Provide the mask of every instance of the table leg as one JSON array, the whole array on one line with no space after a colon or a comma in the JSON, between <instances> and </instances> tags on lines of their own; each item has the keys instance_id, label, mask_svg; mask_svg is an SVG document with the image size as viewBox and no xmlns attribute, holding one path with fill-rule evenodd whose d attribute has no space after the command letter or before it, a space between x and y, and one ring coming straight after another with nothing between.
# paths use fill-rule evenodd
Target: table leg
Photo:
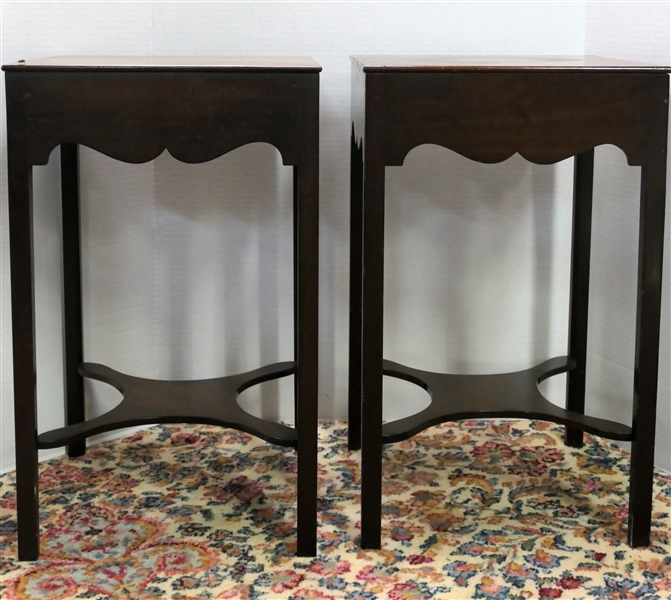
<instances>
[{"instance_id":1,"label":"table leg","mask_svg":"<svg viewBox=\"0 0 671 600\"><path fill-rule=\"evenodd\" d=\"M13 360L17 501L18 545L19 560L36 560L39 555L38 459L37 442L36 365L34 315L34 289L32 215L32 167L24 161L20 152L10 147L8 153L8 190L13 346Z\"/></svg>"},{"instance_id":2,"label":"table leg","mask_svg":"<svg viewBox=\"0 0 671 600\"><path fill-rule=\"evenodd\" d=\"M81 285L80 224L78 156L78 145L71 143L61 145L62 232L63 236L63 331L65 386L66 425L81 423L85 420L84 387L83 378L77 371L83 360L82 304ZM86 441L81 441L67 446L68 456L73 457L84 455L86 448Z\"/></svg>"},{"instance_id":3,"label":"table leg","mask_svg":"<svg viewBox=\"0 0 671 600\"><path fill-rule=\"evenodd\" d=\"M373 549L381 547L382 424L383 352L384 226L385 167L379 156L369 146L365 147L364 168L363 215L363 281L362 324L362 380L363 384L362 403L362 450L361 543L363 548Z\"/></svg>"},{"instance_id":4,"label":"table leg","mask_svg":"<svg viewBox=\"0 0 671 600\"><path fill-rule=\"evenodd\" d=\"M318 152L311 153L309 163L294 168L294 190L295 248L294 253L295 275L295 359L296 363L295 390L298 468L297 497L297 555L302 556L315 556L317 533L317 464L318 442L318 263L319 259Z\"/></svg>"},{"instance_id":5,"label":"table leg","mask_svg":"<svg viewBox=\"0 0 671 600\"><path fill-rule=\"evenodd\" d=\"M631 547L647 546L650 542L654 462L660 326L666 171L666 156L663 150L666 139L666 126L658 128L664 133L660 146L662 150L654 155L649 163L642 168L639 246L639 263L634 382L633 440L632 445L629 502L628 540Z\"/></svg>"},{"instance_id":6,"label":"table leg","mask_svg":"<svg viewBox=\"0 0 671 600\"><path fill-rule=\"evenodd\" d=\"M361 434L362 386L361 377L362 311L362 211L363 157L361 148L356 141L355 134L353 129L351 141L351 159L350 182L351 211L350 218L351 227L350 240L350 310L349 333L349 394L348 417L348 450L359 450L361 446Z\"/></svg>"},{"instance_id":7,"label":"table leg","mask_svg":"<svg viewBox=\"0 0 671 600\"><path fill-rule=\"evenodd\" d=\"M569 345L568 354L575 360L576 366L569 372L567 378L566 409L584 415L585 405L586 371L590 266L590 253L594 159L594 149L575 156L573 229L569 323ZM577 447L583 446L583 434L581 430L567 427L565 431L565 441L568 446Z\"/></svg>"}]
</instances>

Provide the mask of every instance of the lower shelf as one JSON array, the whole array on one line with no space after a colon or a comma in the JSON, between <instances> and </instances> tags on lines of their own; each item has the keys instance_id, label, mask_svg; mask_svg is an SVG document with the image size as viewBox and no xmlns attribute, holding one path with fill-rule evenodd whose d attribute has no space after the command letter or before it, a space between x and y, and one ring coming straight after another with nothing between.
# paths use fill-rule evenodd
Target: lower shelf
<instances>
[{"instance_id":1,"label":"lower shelf","mask_svg":"<svg viewBox=\"0 0 671 600\"><path fill-rule=\"evenodd\" d=\"M211 379L186 381L164 381L139 378L123 374L101 364L83 363L78 370L82 376L101 381L113 386L123 394L123 401L110 411L96 418L43 433L38 436L38 447L42 449L53 448L75 443L96 434L131 426L162 423L194 423L218 425L246 432L277 445L296 447L297 437L295 429L282 424L263 420L244 411L237 403L237 396L249 387L270 380L294 374L296 370L295 362L283 362L270 365L242 374Z\"/></svg>"},{"instance_id":2,"label":"lower shelf","mask_svg":"<svg viewBox=\"0 0 671 600\"><path fill-rule=\"evenodd\" d=\"M610 439L628 441L633 439L631 428L620 423L588 416L566 410L555 405L544 398L538 389L538 384L549 377L572 370L575 362L569 357L556 357L527 370L503 374L481 375L459 375L435 373L418 370L385 360L383 364L383 374L414 383L425 389L431 397L431 404L425 409L409 417L384 424L382 430L383 443L392 443L408 439L431 426L450 421L477 418L504 418L511 417L551 421Z\"/></svg>"}]
</instances>

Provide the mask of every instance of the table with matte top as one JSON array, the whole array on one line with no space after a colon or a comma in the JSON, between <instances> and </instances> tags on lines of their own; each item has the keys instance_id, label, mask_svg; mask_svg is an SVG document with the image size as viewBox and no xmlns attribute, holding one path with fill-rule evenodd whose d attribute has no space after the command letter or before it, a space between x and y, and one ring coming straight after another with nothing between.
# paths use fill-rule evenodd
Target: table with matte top
<instances>
[{"instance_id":1,"label":"table with matte top","mask_svg":"<svg viewBox=\"0 0 671 600\"><path fill-rule=\"evenodd\" d=\"M665 201L669 69L596 57L536 57L357 56L352 58L351 228L349 399L349 448L362 450L362 547L381 547L381 480L382 444L405 440L432 425L459 419L509 417L549 420L566 426L565 440L568 446L581 447L584 432L632 443L629 500L628 541L633 548L650 544ZM575 156L571 269L568 355L550 358L521 372L486 375L439 374L383 360L383 309L385 166L401 166L410 149L427 143L440 145L481 163L500 163L516 153L536 164L550 164ZM629 165L641 167L641 185L633 407L633 419L630 425L584 415L594 147L613 143L625 153ZM382 394L384 374L414 383L428 391L432 401L425 410L406 418L382 424ZM558 407L543 398L537 385L546 378L567 372L566 409Z\"/></svg>"},{"instance_id":2,"label":"table with matte top","mask_svg":"<svg viewBox=\"0 0 671 600\"><path fill-rule=\"evenodd\" d=\"M319 73L322 68L309 57L57 57L6 65L9 210L19 553L20 560L36 560L39 554L38 449L66 446L71 457L85 453L85 439L94 434L134 425L154 423L199 423L220 425L245 431L275 444L297 448L298 459L297 494L297 554L311 557L316 551L317 450ZM83 362L78 144L84 145L124 163L149 162L167 149L174 158L186 163L204 163L251 142L268 142L277 148L284 164L294 166L294 361L265 365L251 372L198 381L158 381L128 376L103 365ZM46 164L54 147L60 146L63 246L64 375L66 406L66 427L37 434L32 201L32 166ZM240 409L235 397L254 384L289 375L295 376L295 428L257 418ZM122 392L123 402L104 415L86 421L82 376L100 380Z\"/></svg>"}]
</instances>

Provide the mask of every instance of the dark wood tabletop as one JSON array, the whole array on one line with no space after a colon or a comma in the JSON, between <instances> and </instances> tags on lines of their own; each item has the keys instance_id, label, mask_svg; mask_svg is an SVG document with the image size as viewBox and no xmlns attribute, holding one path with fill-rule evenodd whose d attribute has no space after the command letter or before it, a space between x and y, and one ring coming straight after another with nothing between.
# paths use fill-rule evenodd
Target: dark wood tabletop
<instances>
[{"instance_id":1,"label":"dark wood tabletop","mask_svg":"<svg viewBox=\"0 0 671 600\"><path fill-rule=\"evenodd\" d=\"M7 71L25 70L36 71L158 71L284 71L321 72L321 66L310 57L241 56L204 57L172 56L57 56L24 61L3 65L2 70Z\"/></svg>"},{"instance_id":2,"label":"dark wood tabletop","mask_svg":"<svg viewBox=\"0 0 671 600\"><path fill-rule=\"evenodd\" d=\"M662 73L671 71L671 67L664 65L650 65L643 63L596 56L498 56L476 55L472 56L410 55L357 55L350 58L366 72L380 72L384 71L401 72L419 71L426 72L465 72L496 71L503 72L524 70L537 71L555 71L564 72L589 70L594 72L605 71L619 71L623 70L650 73Z\"/></svg>"}]
</instances>

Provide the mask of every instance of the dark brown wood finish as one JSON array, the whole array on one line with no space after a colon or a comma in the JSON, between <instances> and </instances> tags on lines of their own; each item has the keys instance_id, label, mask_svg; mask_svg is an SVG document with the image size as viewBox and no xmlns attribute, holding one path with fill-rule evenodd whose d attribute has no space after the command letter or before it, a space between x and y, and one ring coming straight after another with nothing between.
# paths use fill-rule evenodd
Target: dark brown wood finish
<instances>
[{"instance_id":1,"label":"dark brown wood finish","mask_svg":"<svg viewBox=\"0 0 671 600\"><path fill-rule=\"evenodd\" d=\"M17 520L21 528L20 533L19 560L35 560L39 552L39 513L37 493L38 474L36 383L36 357L34 315L34 288L33 277L32 168L22 152L21 146L14 134L16 125L8 114L8 197L13 343L13 372L15 429L17 504Z\"/></svg>"},{"instance_id":2,"label":"dark brown wood finish","mask_svg":"<svg viewBox=\"0 0 671 600\"><path fill-rule=\"evenodd\" d=\"M414 73L481 72L601 72L609 73L621 71L630 71L634 73L664 73L668 71L668 66L657 66L631 61L591 55L568 56L496 56L480 55L462 56L420 55L416 56L398 55L368 55L351 57L353 62L359 69L366 73L381 72L393 73L406 72Z\"/></svg>"},{"instance_id":3,"label":"dark brown wood finish","mask_svg":"<svg viewBox=\"0 0 671 600\"><path fill-rule=\"evenodd\" d=\"M382 145L366 143L368 139L375 139L375 133L384 130L384 119L381 113L367 109L363 147L363 174L362 287L362 506L362 547L367 548L380 548L381 476L382 435L380 427L382 419L383 333L384 250L384 228L385 164ZM366 103L375 89L380 75L367 75L366 92Z\"/></svg>"},{"instance_id":4,"label":"dark brown wood finish","mask_svg":"<svg viewBox=\"0 0 671 600\"><path fill-rule=\"evenodd\" d=\"M642 166L648 157L647 130L650 84L660 75L544 72L501 73L494 71L486 73L373 73L366 75L369 87L374 80L376 94L383 105L385 128L379 133L385 137L383 147L385 166L401 166L409 150L419 145L429 143L446 147L483 164L501 162L516 153L537 164L550 164L566 159L603 144L614 144L624 151L630 165ZM608 85L595 84L595 78L608 81ZM567 135L566 129L570 121L573 134ZM628 99L625 104L617 99L624 97Z\"/></svg>"},{"instance_id":5,"label":"dark brown wood finish","mask_svg":"<svg viewBox=\"0 0 671 600\"><path fill-rule=\"evenodd\" d=\"M659 77L654 83L649 110L649 161L642 167L638 260L638 289L635 346L633 431L629 501L629 516L628 541L632 547L649 545L652 504L659 350L663 248L664 236L667 153L668 109L668 79Z\"/></svg>"},{"instance_id":6,"label":"dark brown wood finish","mask_svg":"<svg viewBox=\"0 0 671 600\"><path fill-rule=\"evenodd\" d=\"M245 144L262 141L272 144L280 151L285 165L296 165L302 159L299 139L305 133L304 102L286 100L296 97L303 88L302 79L319 76L311 73L234 72L169 72L146 70L123 72L100 70L92 72L25 71L6 72L7 84L12 86L13 97L7 99L21 104L23 145L32 165L45 165L53 148L65 141L74 140L122 162L139 163L150 161L167 149L174 158L186 163L207 162ZM228 83L222 86L223 73ZM266 93L259 94L259 87Z\"/></svg>"},{"instance_id":7,"label":"dark brown wood finish","mask_svg":"<svg viewBox=\"0 0 671 600\"><path fill-rule=\"evenodd\" d=\"M433 373L410 368L390 361L384 360L384 374L411 382L425 389L431 396L431 404L424 410L408 417L382 425L383 443L393 443L407 439L433 425L455 420L506 417L547 420L562 424L578 424L580 430L618 440L632 441L632 428L612 421L587 416L558 407L544 398L538 388L538 384L552 376L575 370L577 361L570 357L557 357L524 371L487 375L460 375Z\"/></svg>"},{"instance_id":8,"label":"dark brown wood finish","mask_svg":"<svg viewBox=\"0 0 671 600\"><path fill-rule=\"evenodd\" d=\"M78 369L83 360L83 336L81 278L79 185L78 148L76 144L69 143L61 145L61 187L62 209L63 271L63 331L65 384L64 391L67 424L72 425L85 421L85 403L83 379L80 375ZM70 457L82 456L86 449L85 439L67 446L67 452Z\"/></svg>"},{"instance_id":9,"label":"dark brown wood finish","mask_svg":"<svg viewBox=\"0 0 671 600\"><path fill-rule=\"evenodd\" d=\"M352 187L352 286L350 304L350 422L353 433L362 427L362 547L380 548L381 476L381 443L403 440L434 424L450 420L475 417L527 417L557 422L567 426L567 444L579 447L584 430L610 439L633 440L630 497L629 541L632 547L649 544L660 314L669 69L594 57L487 58L413 57L354 57L352 74L353 182L359 180L357 169L362 168L363 198L358 198L356 185ZM383 361L384 167L402 165L409 150L426 143L438 144L482 163L501 162L516 153L537 164L548 164L576 156L569 357L557 357L520 373L468 376L430 373ZM633 426L584 416L593 160L593 147L611 143L623 150L630 165L642 166L641 229ZM413 382L430 392L433 401L425 411L399 421L382 425L382 374ZM545 401L536 385L551 375L569 372L566 410ZM356 278L362 283L361 319L356 305L358 294ZM359 342L362 348L361 366L355 364ZM350 447L356 447L356 434L350 434ZM363 214L360 236L357 219ZM359 391L358 367L363 385Z\"/></svg>"},{"instance_id":10,"label":"dark brown wood finish","mask_svg":"<svg viewBox=\"0 0 671 600\"><path fill-rule=\"evenodd\" d=\"M317 523L318 383L318 277L319 251L319 81L317 75L304 78L300 94L306 99L302 106L302 116L304 127L300 141L302 145L302 159L295 169L295 201L294 210L296 226L295 231L296 248L295 269L295 315L296 409L297 452L299 465L297 486L298 542L298 555L303 556L314 556L316 552Z\"/></svg>"},{"instance_id":11,"label":"dark brown wood finish","mask_svg":"<svg viewBox=\"0 0 671 600\"><path fill-rule=\"evenodd\" d=\"M321 66L310 57L298 56L289 57L261 56L142 56L55 56L4 65L3 70L42 71L55 71L59 72L70 71L134 71L213 72L321 72Z\"/></svg>"},{"instance_id":12,"label":"dark brown wood finish","mask_svg":"<svg viewBox=\"0 0 671 600\"><path fill-rule=\"evenodd\" d=\"M358 451L361 447L361 403L362 383L361 379L362 349L361 327L362 323L362 214L363 158L361 146L357 142L353 127L351 137L351 158L350 181L351 212L350 217L350 311L349 334L349 399L348 412L349 416L348 431L348 449Z\"/></svg>"},{"instance_id":13,"label":"dark brown wood finish","mask_svg":"<svg viewBox=\"0 0 671 600\"><path fill-rule=\"evenodd\" d=\"M576 367L568 372L566 394L566 409L584 415L585 403L588 319L591 233L594 156L595 151L591 150L575 156L574 183L572 249L568 353L575 359ZM583 447L583 430L567 428L565 432L565 442L569 447Z\"/></svg>"},{"instance_id":14,"label":"dark brown wood finish","mask_svg":"<svg viewBox=\"0 0 671 600\"><path fill-rule=\"evenodd\" d=\"M81 363L79 370L82 376L109 384L122 393L123 400L110 411L98 417L50 431L38 435L38 448L45 449L73 445L93 435L121 428L144 424L165 423L199 423L229 427L252 434L276 445L293 447L297 445L296 430L281 424L263 420L244 411L237 402L237 396L250 387L266 381L293 374L296 370L294 362L284 362L266 366L251 372L225 377L204 380L168 381L152 380L125 375L103 365L91 363Z\"/></svg>"},{"instance_id":15,"label":"dark brown wood finish","mask_svg":"<svg viewBox=\"0 0 671 600\"><path fill-rule=\"evenodd\" d=\"M298 495L297 554L312 557L316 551L318 330L318 266L319 66L309 58L169 58L161 59L61 57L4 66L7 90L8 162L18 505L19 559L36 560L39 552L37 449L68 445L70 456L84 453L86 437L99 432L142 423L175 422L210 423L238 428L275 443L298 448ZM83 364L77 146L85 145L120 161L135 163L150 161L166 149L177 159L190 164L207 161L251 142L268 142L278 149L285 164L294 166L295 282L295 361L263 367L250 373L201 381L154 381L124 375L101 365ZM67 425L58 430L37 435L31 196L32 166L46 164L52 148L61 145L63 226L64 328L64 359ZM235 397L250 385L291 374L295 377L296 427L292 428L254 418L239 407ZM104 381L122 391L125 400L106 415L85 422L81 375Z\"/></svg>"},{"instance_id":16,"label":"dark brown wood finish","mask_svg":"<svg viewBox=\"0 0 671 600\"><path fill-rule=\"evenodd\" d=\"M351 101L352 121L351 144L350 199L351 212L350 247L350 309L349 337L348 446L351 450L361 449L362 405L363 383L362 379L363 347L362 333L363 321L362 309L363 299L363 256L362 252L363 234L363 178L364 172L363 157L363 135L365 123L365 94L366 80L363 71L352 68L351 81Z\"/></svg>"}]
</instances>

